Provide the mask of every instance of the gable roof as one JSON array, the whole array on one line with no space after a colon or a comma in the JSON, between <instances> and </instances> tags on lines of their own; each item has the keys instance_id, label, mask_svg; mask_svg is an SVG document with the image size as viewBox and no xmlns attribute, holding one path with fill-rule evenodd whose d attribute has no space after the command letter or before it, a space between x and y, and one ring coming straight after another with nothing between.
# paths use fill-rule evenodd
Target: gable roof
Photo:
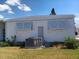
<instances>
[{"instance_id":1,"label":"gable roof","mask_svg":"<svg viewBox=\"0 0 79 59\"><path fill-rule=\"evenodd\" d=\"M7 22L11 22L22 21L27 21L25 20L30 21L35 21L40 20L40 21L45 20L49 20L53 19L51 20L58 19L69 19L74 18L74 15L51 15L47 16L31 16L18 18L12 19L7 20Z\"/></svg>"}]
</instances>

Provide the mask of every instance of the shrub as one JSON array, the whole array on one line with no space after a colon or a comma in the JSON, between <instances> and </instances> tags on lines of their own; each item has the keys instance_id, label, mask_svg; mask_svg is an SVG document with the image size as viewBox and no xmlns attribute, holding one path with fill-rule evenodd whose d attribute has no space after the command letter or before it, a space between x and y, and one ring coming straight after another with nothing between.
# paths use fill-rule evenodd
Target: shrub
<instances>
[{"instance_id":1,"label":"shrub","mask_svg":"<svg viewBox=\"0 0 79 59\"><path fill-rule=\"evenodd\" d=\"M11 42L11 46L15 46L16 40L16 35L12 36L11 37L12 41Z\"/></svg>"},{"instance_id":2,"label":"shrub","mask_svg":"<svg viewBox=\"0 0 79 59\"><path fill-rule=\"evenodd\" d=\"M18 46L22 48L25 47L25 42L17 42L13 45L16 46Z\"/></svg>"},{"instance_id":3,"label":"shrub","mask_svg":"<svg viewBox=\"0 0 79 59\"><path fill-rule=\"evenodd\" d=\"M53 44L53 46L57 47L62 46L63 46L63 42L58 41L54 41Z\"/></svg>"},{"instance_id":4,"label":"shrub","mask_svg":"<svg viewBox=\"0 0 79 59\"><path fill-rule=\"evenodd\" d=\"M11 45L7 42L0 42L0 46L3 47L9 46Z\"/></svg>"},{"instance_id":5,"label":"shrub","mask_svg":"<svg viewBox=\"0 0 79 59\"><path fill-rule=\"evenodd\" d=\"M56 48L61 45L62 46L65 44L63 42L55 41L53 42L45 42L45 46L48 47L56 47Z\"/></svg>"},{"instance_id":6,"label":"shrub","mask_svg":"<svg viewBox=\"0 0 79 59\"><path fill-rule=\"evenodd\" d=\"M65 39L64 43L67 48L70 49L77 49L78 48L78 44L76 40L74 38L69 37L65 38Z\"/></svg>"},{"instance_id":7,"label":"shrub","mask_svg":"<svg viewBox=\"0 0 79 59\"><path fill-rule=\"evenodd\" d=\"M8 38L7 37L5 41L1 41L0 44L1 48L2 47L10 46L10 42Z\"/></svg>"},{"instance_id":8,"label":"shrub","mask_svg":"<svg viewBox=\"0 0 79 59\"><path fill-rule=\"evenodd\" d=\"M53 46L53 42L45 42L44 46L45 44L45 47L52 47Z\"/></svg>"},{"instance_id":9,"label":"shrub","mask_svg":"<svg viewBox=\"0 0 79 59\"><path fill-rule=\"evenodd\" d=\"M5 42L10 43L9 37L8 39L7 37L5 41L2 42Z\"/></svg>"},{"instance_id":10,"label":"shrub","mask_svg":"<svg viewBox=\"0 0 79 59\"><path fill-rule=\"evenodd\" d=\"M12 41L14 44L16 40L16 35L12 36L11 35Z\"/></svg>"}]
</instances>

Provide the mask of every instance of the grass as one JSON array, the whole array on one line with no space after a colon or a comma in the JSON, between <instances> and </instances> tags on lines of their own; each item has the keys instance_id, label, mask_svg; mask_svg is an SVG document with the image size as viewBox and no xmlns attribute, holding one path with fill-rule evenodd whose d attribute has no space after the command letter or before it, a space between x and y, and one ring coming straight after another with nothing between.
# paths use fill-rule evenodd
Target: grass
<instances>
[{"instance_id":1,"label":"grass","mask_svg":"<svg viewBox=\"0 0 79 59\"><path fill-rule=\"evenodd\" d=\"M17 47L7 47L3 48L0 48L0 59L79 59L79 49L75 50L69 49L60 49L52 48L38 49L24 49Z\"/></svg>"}]
</instances>

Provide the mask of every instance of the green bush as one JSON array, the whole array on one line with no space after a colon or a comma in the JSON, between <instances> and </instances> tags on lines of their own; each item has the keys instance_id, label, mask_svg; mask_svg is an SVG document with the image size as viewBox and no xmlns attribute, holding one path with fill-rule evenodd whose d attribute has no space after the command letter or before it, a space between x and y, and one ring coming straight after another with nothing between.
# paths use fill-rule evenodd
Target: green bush
<instances>
[{"instance_id":1,"label":"green bush","mask_svg":"<svg viewBox=\"0 0 79 59\"><path fill-rule=\"evenodd\" d=\"M67 48L70 49L77 49L78 47L78 43L75 39L75 38L68 37L66 38L65 39L64 43Z\"/></svg>"},{"instance_id":2,"label":"green bush","mask_svg":"<svg viewBox=\"0 0 79 59\"><path fill-rule=\"evenodd\" d=\"M0 42L0 46L3 47L9 46L11 45L7 42Z\"/></svg>"}]
</instances>

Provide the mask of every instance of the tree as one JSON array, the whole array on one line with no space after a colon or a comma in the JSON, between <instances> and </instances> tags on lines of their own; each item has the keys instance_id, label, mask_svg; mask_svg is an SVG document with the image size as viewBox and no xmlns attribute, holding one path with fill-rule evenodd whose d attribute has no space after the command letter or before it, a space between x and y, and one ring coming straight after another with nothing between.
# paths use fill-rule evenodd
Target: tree
<instances>
[{"instance_id":1,"label":"tree","mask_svg":"<svg viewBox=\"0 0 79 59\"><path fill-rule=\"evenodd\" d=\"M52 8L50 15L56 15L55 10L56 9Z\"/></svg>"}]
</instances>

